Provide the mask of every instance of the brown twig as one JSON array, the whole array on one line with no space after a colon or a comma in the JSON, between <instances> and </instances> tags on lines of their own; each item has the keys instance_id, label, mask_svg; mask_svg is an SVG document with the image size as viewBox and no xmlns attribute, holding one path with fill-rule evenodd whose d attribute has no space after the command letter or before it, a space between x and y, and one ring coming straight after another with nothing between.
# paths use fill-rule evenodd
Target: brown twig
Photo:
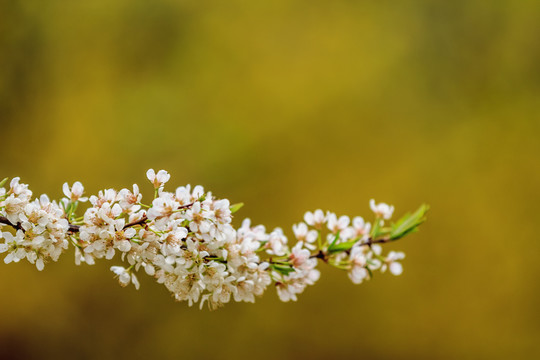
<instances>
[{"instance_id":1,"label":"brown twig","mask_svg":"<svg viewBox=\"0 0 540 360\"><path fill-rule=\"evenodd\" d=\"M321 250L318 251L318 252L310 256L310 258L315 258L323 260L325 262L329 261L328 260L328 254L327 254Z\"/></svg>"},{"instance_id":2,"label":"brown twig","mask_svg":"<svg viewBox=\"0 0 540 360\"><path fill-rule=\"evenodd\" d=\"M190 203L189 204L180 206L177 210L184 209L186 209L194 205L196 203L194 202Z\"/></svg>"},{"instance_id":3,"label":"brown twig","mask_svg":"<svg viewBox=\"0 0 540 360\"><path fill-rule=\"evenodd\" d=\"M371 246L373 244L382 243L386 243L392 241L390 238L384 238L376 240L374 240L371 238L369 238L367 242L359 244L362 245L366 245Z\"/></svg>"},{"instance_id":4,"label":"brown twig","mask_svg":"<svg viewBox=\"0 0 540 360\"><path fill-rule=\"evenodd\" d=\"M374 244L386 243L392 241L390 238L385 238L374 240L370 237L366 242L360 243L360 242L357 244L362 246L365 245L370 247ZM323 251L324 250L320 250L316 253L311 255L310 258L315 258L323 260L323 261L327 263L329 254ZM345 250L346 253L349 254L351 250Z\"/></svg>"},{"instance_id":5,"label":"brown twig","mask_svg":"<svg viewBox=\"0 0 540 360\"><path fill-rule=\"evenodd\" d=\"M0 216L0 223L3 224L8 225L12 227L16 230L22 230L24 233L24 230L20 222L13 224L10 220L3 216Z\"/></svg>"},{"instance_id":6,"label":"brown twig","mask_svg":"<svg viewBox=\"0 0 540 360\"><path fill-rule=\"evenodd\" d=\"M12 227L16 230L21 230L24 232L23 226L19 223L14 224L5 217L0 215L0 224L8 225ZM139 225L143 225L148 219L145 214L141 219L131 222L127 224L123 227L123 230L127 229L127 228ZM68 233L78 233L81 226L69 223ZM178 210L182 209L186 209L194 205L194 202L189 204L180 206Z\"/></svg>"},{"instance_id":7,"label":"brown twig","mask_svg":"<svg viewBox=\"0 0 540 360\"><path fill-rule=\"evenodd\" d=\"M147 217L145 214L141 219L131 222L127 224L123 227L123 231L124 230L130 227L138 225L141 225L145 223L147 219Z\"/></svg>"}]
</instances>

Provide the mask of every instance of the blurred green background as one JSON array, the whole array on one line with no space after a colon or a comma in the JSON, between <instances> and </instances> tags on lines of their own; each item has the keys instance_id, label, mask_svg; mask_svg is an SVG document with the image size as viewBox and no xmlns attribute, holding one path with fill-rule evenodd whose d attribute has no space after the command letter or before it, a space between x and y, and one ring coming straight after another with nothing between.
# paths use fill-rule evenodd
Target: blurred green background
<instances>
[{"instance_id":1,"label":"blurred green background","mask_svg":"<svg viewBox=\"0 0 540 360\"><path fill-rule=\"evenodd\" d=\"M393 246L408 253L402 277L383 275L361 286L354 286L343 272L321 265L322 279L293 303L281 303L271 288L256 304L231 304L213 313L174 302L163 287L142 275L142 290L120 288L109 271L110 262L75 268L71 252L39 273L28 263L0 265L0 358L161 359L300 359L366 358L371 359L531 359L540 357L538 200L540 196L540 1L283 1L185 1L159 0L39 1L0 1L0 109L2 157L0 176L21 176L34 192L60 197L62 182L81 180L91 194L110 186L118 188L144 183L147 168L166 169L172 174L171 188L189 183L203 185L219 196L247 203L237 217L248 217L269 227L282 226L287 230L309 210L320 208L351 215L369 215L369 198L395 204L397 216L427 201L433 208L420 232Z\"/></svg>"}]
</instances>

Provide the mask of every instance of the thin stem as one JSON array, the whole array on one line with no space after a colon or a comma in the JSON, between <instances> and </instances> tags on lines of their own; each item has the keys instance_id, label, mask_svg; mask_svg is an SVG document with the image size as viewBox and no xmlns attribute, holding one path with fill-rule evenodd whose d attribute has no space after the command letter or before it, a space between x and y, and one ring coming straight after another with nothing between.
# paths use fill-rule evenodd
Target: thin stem
<instances>
[{"instance_id":1,"label":"thin stem","mask_svg":"<svg viewBox=\"0 0 540 360\"><path fill-rule=\"evenodd\" d=\"M370 247L374 244L380 244L389 242L393 241L389 238L384 238L373 240L375 239L369 238L366 242L360 243L361 242L357 243L361 246L366 245ZM323 251L324 250L320 250L316 253L311 255L310 258L315 258L320 259L327 263L329 255L329 254ZM344 250L344 252L348 253L351 251L349 250Z\"/></svg>"},{"instance_id":2,"label":"thin stem","mask_svg":"<svg viewBox=\"0 0 540 360\"><path fill-rule=\"evenodd\" d=\"M133 226L140 225L144 224L147 220L147 218L145 214L141 219L131 222L127 224L123 227L123 231L124 230L128 228Z\"/></svg>"},{"instance_id":3,"label":"thin stem","mask_svg":"<svg viewBox=\"0 0 540 360\"><path fill-rule=\"evenodd\" d=\"M3 216L0 216L0 223L3 224L8 225L12 227L16 230L22 230L23 232L25 231L22 226L20 222L13 224L10 220Z\"/></svg>"},{"instance_id":4,"label":"thin stem","mask_svg":"<svg viewBox=\"0 0 540 360\"><path fill-rule=\"evenodd\" d=\"M0 224L8 225L17 230L25 231L20 222L14 224L7 218L3 216L0 216ZM145 214L141 219L131 222L125 225L123 229L124 230L130 227L144 224L148 219ZM79 233L81 225L77 225L69 223L68 233ZM189 208L195 204L191 203L189 204L180 206L178 209L185 209Z\"/></svg>"},{"instance_id":5,"label":"thin stem","mask_svg":"<svg viewBox=\"0 0 540 360\"><path fill-rule=\"evenodd\" d=\"M362 245L366 245L371 246L372 244L385 243L390 242L393 240L389 238L383 238L375 240L374 240L371 238L369 238L367 242L359 244Z\"/></svg>"}]
</instances>

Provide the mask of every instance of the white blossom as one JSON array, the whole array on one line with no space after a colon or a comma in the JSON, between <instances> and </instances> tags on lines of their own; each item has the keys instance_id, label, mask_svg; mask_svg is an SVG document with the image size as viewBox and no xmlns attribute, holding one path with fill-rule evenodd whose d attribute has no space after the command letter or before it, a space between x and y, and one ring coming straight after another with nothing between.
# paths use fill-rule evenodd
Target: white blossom
<instances>
[{"instance_id":1,"label":"white blossom","mask_svg":"<svg viewBox=\"0 0 540 360\"><path fill-rule=\"evenodd\" d=\"M390 219L392 216L394 209L394 207L389 205L385 203L382 203L376 204L374 199L370 199L370 207L373 212L379 217L381 217L386 220Z\"/></svg>"},{"instance_id":2,"label":"white blossom","mask_svg":"<svg viewBox=\"0 0 540 360\"><path fill-rule=\"evenodd\" d=\"M121 286L125 287L131 283L133 283L136 289L139 289L139 283L137 278L135 274L121 266L113 266L109 269L117 275L118 280Z\"/></svg>"},{"instance_id":3,"label":"white blossom","mask_svg":"<svg viewBox=\"0 0 540 360\"><path fill-rule=\"evenodd\" d=\"M85 202L89 199L86 197L82 197L82 196L84 192L84 188L81 182L77 181L77 183L76 181L70 189L68 182L67 184L67 182L63 184L63 192L65 196L73 202L79 201L84 202Z\"/></svg>"},{"instance_id":4,"label":"white blossom","mask_svg":"<svg viewBox=\"0 0 540 360\"><path fill-rule=\"evenodd\" d=\"M367 260L365 252L363 247L359 246L356 246L352 248L350 255L351 267L349 272L349 276L352 282L356 284L362 283L364 279L368 278L369 273L366 267L367 265Z\"/></svg>"},{"instance_id":5,"label":"white blossom","mask_svg":"<svg viewBox=\"0 0 540 360\"><path fill-rule=\"evenodd\" d=\"M169 181L170 177L170 175L167 171L163 170L159 170L157 175L153 169L149 169L146 174L147 177L154 186L156 188L158 188L162 186Z\"/></svg>"},{"instance_id":6,"label":"white blossom","mask_svg":"<svg viewBox=\"0 0 540 360\"><path fill-rule=\"evenodd\" d=\"M310 248L312 250L316 247L312 244L317 240L318 236L318 232L315 230L309 230L306 223L302 222L293 226L293 231L296 238L299 241L306 243L306 247Z\"/></svg>"},{"instance_id":7,"label":"white blossom","mask_svg":"<svg viewBox=\"0 0 540 360\"><path fill-rule=\"evenodd\" d=\"M138 185L134 183L133 188L133 192L127 189L123 189L118 192L118 197L119 205L125 210L131 213L136 212L142 207L139 204L142 198L142 194L140 193Z\"/></svg>"},{"instance_id":8,"label":"white blossom","mask_svg":"<svg viewBox=\"0 0 540 360\"><path fill-rule=\"evenodd\" d=\"M307 263L309 268L310 266L308 263L309 259L310 261L311 252L307 249L303 247L303 242L298 242L292 249L290 257L292 266L295 268L300 269L304 268Z\"/></svg>"},{"instance_id":9,"label":"white blossom","mask_svg":"<svg viewBox=\"0 0 540 360\"><path fill-rule=\"evenodd\" d=\"M403 271L403 270L402 264L397 261L404 259L406 255L402 252L400 252L390 251L385 259L385 261L381 268L381 272L385 272L387 268L389 269L390 273L391 273L396 276L401 275Z\"/></svg>"},{"instance_id":10,"label":"white blossom","mask_svg":"<svg viewBox=\"0 0 540 360\"><path fill-rule=\"evenodd\" d=\"M347 216L342 216L338 218L337 218L336 214L332 213L328 213L327 216L327 225L329 230L333 233L335 234L344 230L347 228L350 222L350 218Z\"/></svg>"},{"instance_id":11,"label":"white blossom","mask_svg":"<svg viewBox=\"0 0 540 360\"><path fill-rule=\"evenodd\" d=\"M286 254L287 250L287 246L288 239L284 234L282 228L277 228L269 234L268 241L266 246L268 250L267 251L268 254L273 255L282 256Z\"/></svg>"},{"instance_id":12,"label":"white blossom","mask_svg":"<svg viewBox=\"0 0 540 360\"><path fill-rule=\"evenodd\" d=\"M352 225L352 230L354 231L354 235L353 236L360 238L364 240L368 238L371 229L371 225L370 223L366 223L362 217L358 216L353 218Z\"/></svg>"},{"instance_id":13,"label":"white blossom","mask_svg":"<svg viewBox=\"0 0 540 360\"><path fill-rule=\"evenodd\" d=\"M306 212L304 216L304 221L309 225L313 226L317 229L321 229L322 225L326 222L326 217L323 211L319 209L313 212Z\"/></svg>"}]
</instances>

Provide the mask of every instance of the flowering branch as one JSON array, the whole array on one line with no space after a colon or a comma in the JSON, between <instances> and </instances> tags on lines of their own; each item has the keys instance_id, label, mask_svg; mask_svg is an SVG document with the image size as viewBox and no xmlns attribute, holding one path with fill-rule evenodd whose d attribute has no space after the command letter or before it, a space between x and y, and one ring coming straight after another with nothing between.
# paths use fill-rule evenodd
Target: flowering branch
<instances>
[{"instance_id":1,"label":"flowering branch","mask_svg":"<svg viewBox=\"0 0 540 360\"><path fill-rule=\"evenodd\" d=\"M8 189L4 189L7 179L0 183L0 253L6 253L4 260L6 264L26 259L42 271L46 262L55 261L71 246L75 249L75 264L94 264L96 259L113 259L118 251L124 266L111 266L122 287L132 283L139 289L137 274L141 269L166 287L178 301L188 301L189 305L207 302L212 309L234 300L252 302L273 283L282 301L296 300L308 285L312 285L319 279L318 260L347 272L351 280L357 284L371 278L376 270L384 272L388 269L394 275L401 275L404 253L391 251L383 256L381 244L395 241L415 231L424 220L428 207L424 204L415 213L406 215L395 223L387 224L395 208L384 203L376 204L372 199L370 206L376 216L373 224L365 222L362 217L351 218L320 210L305 213L304 221L292 226L296 243L291 247L281 228L277 228L268 233L263 225L252 226L249 219L244 220L240 228L234 229L231 224L232 214L239 210L242 204L231 205L227 199L219 200L200 186L178 187L174 193L165 191L164 186L171 176L163 169L156 173L151 168L146 175L154 187L154 198L151 204L143 204L139 186L118 191L108 188L89 198L83 197L84 189L80 182L63 186L64 197L58 201L50 201L46 194L32 200L32 192L16 178L11 181ZM77 216L78 206L87 201L91 203L82 216Z\"/></svg>"}]
</instances>

